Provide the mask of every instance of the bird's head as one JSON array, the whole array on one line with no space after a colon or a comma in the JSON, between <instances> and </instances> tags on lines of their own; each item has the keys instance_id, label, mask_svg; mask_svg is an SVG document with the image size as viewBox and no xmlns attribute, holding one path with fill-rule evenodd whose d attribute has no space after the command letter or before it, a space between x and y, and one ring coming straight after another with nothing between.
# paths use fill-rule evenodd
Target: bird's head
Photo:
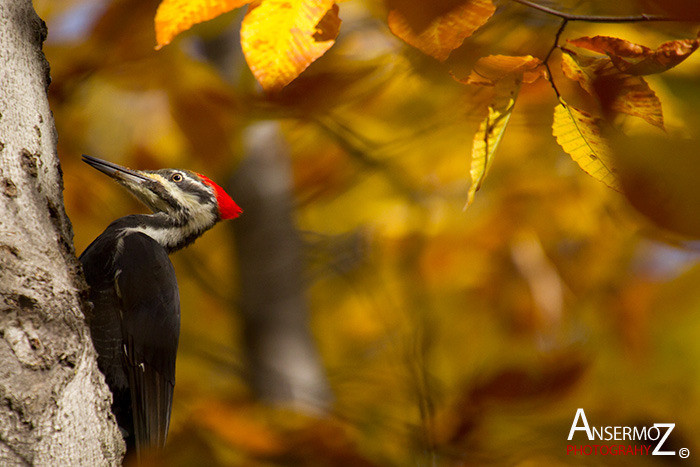
<instances>
[{"instance_id":1,"label":"bird's head","mask_svg":"<svg viewBox=\"0 0 700 467\"><path fill-rule=\"evenodd\" d=\"M243 211L221 187L205 176L187 170L175 169L163 169L152 171L133 170L92 156L83 155L83 161L116 180L155 213L162 212L181 225L192 224L208 228L220 220L238 217Z\"/></svg>"}]
</instances>

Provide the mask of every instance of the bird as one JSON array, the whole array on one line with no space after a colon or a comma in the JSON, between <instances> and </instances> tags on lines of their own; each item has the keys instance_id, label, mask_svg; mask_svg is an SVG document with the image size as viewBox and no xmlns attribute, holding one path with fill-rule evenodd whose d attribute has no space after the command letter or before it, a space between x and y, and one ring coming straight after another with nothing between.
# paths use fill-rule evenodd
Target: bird
<instances>
[{"instance_id":1,"label":"bird","mask_svg":"<svg viewBox=\"0 0 700 467\"><path fill-rule=\"evenodd\" d=\"M146 450L159 450L164 447L169 427L175 378L175 368L180 326L180 301L176 275L168 254L186 247L221 220L236 218L243 212L226 191L206 176L183 169L134 170L92 156L82 155L84 162L114 179L151 210L152 214L131 214L113 221L84 251L79 258L89 290L88 296L93 308L87 319L98 365L113 396L112 409L127 446L127 457L134 452L139 460Z\"/></svg>"}]
</instances>

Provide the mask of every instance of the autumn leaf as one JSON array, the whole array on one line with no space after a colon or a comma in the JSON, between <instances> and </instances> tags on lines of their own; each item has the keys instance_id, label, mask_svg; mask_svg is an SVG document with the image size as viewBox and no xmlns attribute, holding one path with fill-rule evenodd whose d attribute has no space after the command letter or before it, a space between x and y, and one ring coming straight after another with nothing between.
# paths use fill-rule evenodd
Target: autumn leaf
<instances>
[{"instance_id":1,"label":"autumn leaf","mask_svg":"<svg viewBox=\"0 0 700 467\"><path fill-rule=\"evenodd\" d=\"M475 84L495 87L495 94L488 108L488 114L486 118L481 124L473 139L470 170L471 184L468 192L466 208L471 205L477 192L480 188L493 162L493 156L501 140L513 110L516 98L523 82L531 83L543 75L544 69L540 60L531 56L513 56L496 55L479 58L470 76L465 80L455 79L466 84Z\"/></svg>"},{"instance_id":2,"label":"autumn leaf","mask_svg":"<svg viewBox=\"0 0 700 467\"><path fill-rule=\"evenodd\" d=\"M468 193L466 208L471 205L477 192L480 188L493 162L493 156L501 140L512 113L517 95L521 85L521 77L513 74L509 79L499 81L496 85L496 93L492 102L488 108L488 114L486 118L481 124L473 140L470 171L471 183Z\"/></svg>"},{"instance_id":3,"label":"autumn leaf","mask_svg":"<svg viewBox=\"0 0 700 467\"><path fill-rule=\"evenodd\" d=\"M620 192L620 184L612 164L611 148L601 135L600 121L589 114L562 102L555 109L552 130L557 142L563 149L582 169L594 178L604 183L615 190Z\"/></svg>"},{"instance_id":4,"label":"autumn leaf","mask_svg":"<svg viewBox=\"0 0 700 467\"><path fill-rule=\"evenodd\" d=\"M587 37L572 39L567 41L575 46L608 55L617 69L624 73L632 75L645 75L663 72L678 65L697 49L700 42L699 38L670 41L662 44L655 50L622 39L606 36Z\"/></svg>"},{"instance_id":5,"label":"autumn leaf","mask_svg":"<svg viewBox=\"0 0 700 467\"><path fill-rule=\"evenodd\" d=\"M222 14L250 3L253 0L163 0L158 7L155 18L155 27L157 44L156 49L157 50L170 43L175 36L196 24L215 18Z\"/></svg>"},{"instance_id":6,"label":"autumn leaf","mask_svg":"<svg viewBox=\"0 0 700 467\"><path fill-rule=\"evenodd\" d=\"M605 65L611 63L609 59L605 58L596 58L579 55L575 55L565 51L562 55L562 70L565 76L574 81L578 82L581 87L592 96L596 96L597 93L594 86L596 76L601 74L601 70L605 70Z\"/></svg>"},{"instance_id":7,"label":"autumn leaf","mask_svg":"<svg viewBox=\"0 0 700 467\"><path fill-rule=\"evenodd\" d=\"M613 97L607 105L610 110L642 118L649 123L659 128L664 129L664 123L661 102L659 98L642 77L626 75L620 75L601 80L600 86L608 90Z\"/></svg>"},{"instance_id":8,"label":"autumn leaf","mask_svg":"<svg viewBox=\"0 0 700 467\"><path fill-rule=\"evenodd\" d=\"M531 83L543 76L545 71L540 59L529 55L525 56L518 56L492 55L491 56L483 57L478 60L469 76L465 80L454 78L465 84L471 84L493 86L499 81L509 76L517 75L521 76L521 81L525 83Z\"/></svg>"},{"instance_id":9,"label":"autumn leaf","mask_svg":"<svg viewBox=\"0 0 700 467\"><path fill-rule=\"evenodd\" d=\"M435 10L420 3L413 4L394 0L387 19L389 27L393 34L400 38L410 45L441 61L446 60L452 51L460 46L464 40L485 24L495 11L495 7L490 0L464 0L449 8ZM419 24L411 18L422 13L422 8L427 8L428 20L423 24ZM418 12L410 10L419 8Z\"/></svg>"},{"instance_id":10,"label":"autumn leaf","mask_svg":"<svg viewBox=\"0 0 700 467\"><path fill-rule=\"evenodd\" d=\"M626 40L614 37L600 35L592 37L585 36L575 39L567 39L567 42L578 47L604 54L613 54L622 57L637 57L653 53L652 49L641 45L635 44Z\"/></svg>"},{"instance_id":11,"label":"autumn leaf","mask_svg":"<svg viewBox=\"0 0 700 467\"><path fill-rule=\"evenodd\" d=\"M248 64L254 76L266 91L278 91L291 82L312 63L326 52L334 43L338 33L341 21L338 15L338 7L333 0L265 0L264 2L252 4L243 21L240 32L242 49Z\"/></svg>"},{"instance_id":12,"label":"autumn leaf","mask_svg":"<svg viewBox=\"0 0 700 467\"><path fill-rule=\"evenodd\" d=\"M578 82L584 90L593 96L598 97L605 113L615 112L623 113L641 118L655 126L664 129L663 115L661 101L641 76L633 76L619 71L613 64L609 57L595 58L564 51L562 55L562 70L568 78Z\"/></svg>"}]
</instances>

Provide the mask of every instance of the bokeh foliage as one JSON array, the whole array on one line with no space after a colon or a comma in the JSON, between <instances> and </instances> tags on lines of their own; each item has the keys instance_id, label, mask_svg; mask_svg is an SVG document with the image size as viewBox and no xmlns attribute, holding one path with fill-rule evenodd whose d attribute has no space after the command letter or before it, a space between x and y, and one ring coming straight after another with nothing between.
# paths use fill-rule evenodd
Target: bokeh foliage
<instances>
[{"instance_id":1,"label":"bokeh foliage","mask_svg":"<svg viewBox=\"0 0 700 467\"><path fill-rule=\"evenodd\" d=\"M50 1L34 2L50 29L45 51L52 68L51 103L59 136L59 154L64 170L66 209L74 224L76 251L81 251L115 218L142 209L114 184L79 162L83 152L137 168L186 167L225 183L242 158L241 134L259 119L280 119L292 160L296 222L305 239L312 328L336 399L330 415L300 414L259 404L247 389L237 313L237 267L230 231L221 225L173 258L181 287L183 326L170 442L163 461L170 465L418 465L645 465L655 458L576 458L566 455L567 436L577 407L584 407L592 425L646 425L674 421L673 446L700 455L700 268L697 263L699 142L700 60L695 54L673 70L647 78L662 103L666 133L652 131L647 123L630 115L613 122L627 134L609 140L622 168L623 195L586 175L556 143L551 131L555 94L545 79L523 86L489 174L467 210L472 142L494 96L491 88L463 85L449 75L467 76L481 57L498 54L545 56L559 27L558 20L510 2L501 2L492 19L441 63L394 37L386 21L389 7L375 0L339 2L343 24L335 45L286 88L273 96L260 91L239 50L215 66L208 51L223 40L236 51L242 12L234 12L197 26L157 52L153 24L158 1ZM599 24L569 23L564 38L607 35L650 46L697 35L697 25L685 23ZM650 7L651 1L557 3L585 14L632 14ZM567 83L555 53L552 75L566 101L585 108L591 97L574 81Z\"/></svg>"}]
</instances>

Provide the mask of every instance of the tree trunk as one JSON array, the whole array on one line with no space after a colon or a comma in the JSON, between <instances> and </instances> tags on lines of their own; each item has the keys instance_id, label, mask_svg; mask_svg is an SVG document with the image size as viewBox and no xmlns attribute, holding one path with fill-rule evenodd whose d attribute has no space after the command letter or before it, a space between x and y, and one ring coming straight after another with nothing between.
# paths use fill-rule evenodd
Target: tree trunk
<instances>
[{"instance_id":1,"label":"tree trunk","mask_svg":"<svg viewBox=\"0 0 700 467\"><path fill-rule=\"evenodd\" d=\"M303 409L320 410L327 408L331 400L331 393L308 324L308 311L302 254L303 245L292 219L291 180L291 167L277 122L261 122L251 126L244 138L246 157L236 171L231 188L245 213L232 224L235 234L242 290L241 302L244 324L244 334L252 385L258 396L273 403L292 405Z\"/></svg>"},{"instance_id":2,"label":"tree trunk","mask_svg":"<svg viewBox=\"0 0 700 467\"><path fill-rule=\"evenodd\" d=\"M72 243L72 228L63 208L61 171L56 153L56 133L46 94L49 78L49 68L41 50L47 27L34 11L30 0L1 0L0 5L0 465L95 465L118 464L123 454L123 442L110 410L110 395L98 368L83 313L86 289Z\"/></svg>"}]
</instances>

